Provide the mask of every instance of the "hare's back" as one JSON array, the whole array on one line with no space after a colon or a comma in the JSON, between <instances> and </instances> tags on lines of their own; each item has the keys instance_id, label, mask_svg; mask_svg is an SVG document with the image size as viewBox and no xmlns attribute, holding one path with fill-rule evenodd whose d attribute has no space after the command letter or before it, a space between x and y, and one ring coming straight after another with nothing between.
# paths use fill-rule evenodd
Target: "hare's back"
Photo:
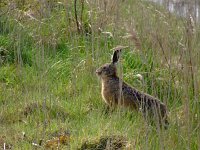
<instances>
[{"instance_id":1,"label":"hare's back","mask_svg":"<svg viewBox=\"0 0 200 150\"><path fill-rule=\"evenodd\" d=\"M130 100L131 101L135 103L140 107L142 104L143 103L145 107L150 108L154 105L155 106L160 105L158 106L165 107L165 105L158 99L146 93L144 93L140 91L133 87L132 87L125 83L123 83L122 90L123 96L126 101Z\"/></svg>"}]
</instances>

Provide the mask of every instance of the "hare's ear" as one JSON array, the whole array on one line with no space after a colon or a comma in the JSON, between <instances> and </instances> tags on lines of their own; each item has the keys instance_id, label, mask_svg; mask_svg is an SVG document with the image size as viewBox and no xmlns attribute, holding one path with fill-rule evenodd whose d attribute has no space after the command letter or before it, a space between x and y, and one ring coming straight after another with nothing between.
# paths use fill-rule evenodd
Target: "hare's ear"
<instances>
[{"instance_id":1,"label":"hare's ear","mask_svg":"<svg viewBox=\"0 0 200 150\"><path fill-rule=\"evenodd\" d=\"M115 50L113 54L112 61L113 64L116 64L118 62L121 50L122 49L117 49L119 50Z\"/></svg>"},{"instance_id":2,"label":"hare's ear","mask_svg":"<svg viewBox=\"0 0 200 150\"><path fill-rule=\"evenodd\" d=\"M118 47L113 48L114 51L112 59L112 63L115 64L118 62L121 52L122 49L128 48L128 46L116 46Z\"/></svg>"}]
</instances>

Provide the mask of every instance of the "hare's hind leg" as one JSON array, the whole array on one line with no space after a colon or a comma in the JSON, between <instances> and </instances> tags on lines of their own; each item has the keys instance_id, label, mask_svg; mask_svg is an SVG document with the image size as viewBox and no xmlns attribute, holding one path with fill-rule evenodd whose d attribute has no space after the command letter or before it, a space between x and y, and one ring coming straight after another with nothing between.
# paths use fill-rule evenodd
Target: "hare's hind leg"
<instances>
[{"instance_id":1,"label":"hare's hind leg","mask_svg":"<svg viewBox=\"0 0 200 150\"><path fill-rule=\"evenodd\" d=\"M149 99L144 99L141 105L140 109L142 113L144 118L148 125L156 126L158 128L162 128L167 129L167 128L169 124L167 117L167 115L166 106L158 101L159 100Z\"/></svg>"},{"instance_id":2,"label":"hare's hind leg","mask_svg":"<svg viewBox=\"0 0 200 150\"><path fill-rule=\"evenodd\" d=\"M158 101L157 100L155 104L154 102L154 106L153 104L151 110L153 113L152 112L153 117L153 121L157 128L166 129L168 128L169 124L167 116L166 106Z\"/></svg>"}]
</instances>

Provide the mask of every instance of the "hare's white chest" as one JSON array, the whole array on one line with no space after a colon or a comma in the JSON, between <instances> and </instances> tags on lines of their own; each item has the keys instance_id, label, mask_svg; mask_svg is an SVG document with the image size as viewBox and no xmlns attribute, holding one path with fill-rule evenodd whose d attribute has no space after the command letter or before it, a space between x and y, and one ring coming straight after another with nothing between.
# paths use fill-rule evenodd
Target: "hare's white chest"
<instances>
[{"instance_id":1,"label":"hare's white chest","mask_svg":"<svg viewBox=\"0 0 200 150\"><path fill-rule=\"evenodd\" d=\"M106 91L106 88L104 82L102 82L102 86L101 93L103 99L107 104L108 102L106 98L106 93L105 95Z\"/></svg>"},{"instance_id":2,"label":"hare's white chest","mask_svg":"<svg viewBox=\"0 0 200 150\"><path fill-rule=\"evenodd\" d=\"M109 83L108 85L108 80L107 82L102 82L102 90L101 91L102 97L106 104L107 103L109 105L115 104L114 103L115 99L114 98L115 93L113 92L112 91L112 87L111 87Z\"/></svg>"}]
</instances>

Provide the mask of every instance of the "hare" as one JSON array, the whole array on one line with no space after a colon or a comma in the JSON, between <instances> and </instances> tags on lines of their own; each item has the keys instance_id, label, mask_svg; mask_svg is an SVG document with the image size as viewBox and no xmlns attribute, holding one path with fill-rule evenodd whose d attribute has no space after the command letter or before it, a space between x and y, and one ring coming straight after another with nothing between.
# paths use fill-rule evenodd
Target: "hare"
<instances>
[{"instance_id":1,"label":"hare","mask_svg":"<svg viewBox=\"0 0 200 150\"><path fill-rule=\"evenodd\" d=\"M117 70L116 66L119 58L122 47L118 47L120 48L115 49L112 58L112 62L110 63L105 64L96 70L96 74L100 77L101 81L102 87L101 91L102 97L106 104L111 107L119 106L126 107L142 112L145 119L152 118L156 118L160 126L164 125L165 129L169 123L168 124L167 115L167 108L165 104L164 104L158 99L152 96L142 92L124 82L124 81L117 76Z\"/></svg>"}]
</instances>

